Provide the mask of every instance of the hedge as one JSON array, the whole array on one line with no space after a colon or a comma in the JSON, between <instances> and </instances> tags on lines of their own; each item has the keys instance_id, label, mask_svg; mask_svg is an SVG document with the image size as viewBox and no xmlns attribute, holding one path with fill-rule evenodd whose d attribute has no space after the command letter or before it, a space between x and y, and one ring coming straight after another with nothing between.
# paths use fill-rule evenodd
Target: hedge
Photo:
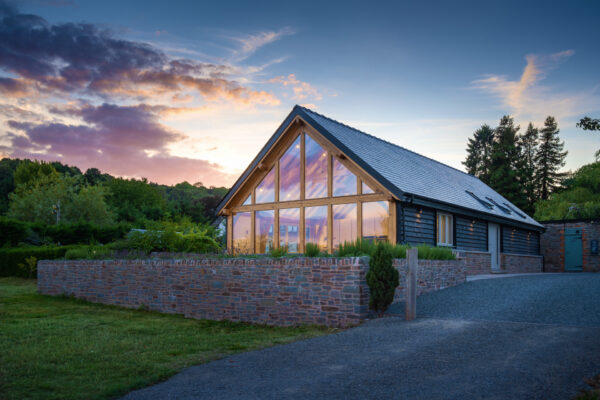
<instances>
[{"instance_id":1,"label":"hedge","mask_svg":"<svg viewBox=\"0 0 600 400\"><path fill-rule=\"evenodd\" d=\"M0 247L6 245L15 246L21 243L27 243L37 245L50 242L59 243L62 245L79 244L88 244L97 242L105 244L117 240L124 238L131 228L130 224L124 223L102 226L93 225L86 222L71 224L50 225L31 223L21 221L4 217L0 217Z\"/></svg>"},{"instance_id":2,"label":"hedge","mask_svg":"<svg viewBox=\"0 0 600 400\"><path fill-rule=\"evenodd\" d=\"M20 267L19 264L26 264L26 258L33 257L38 260L64 258L66 251L80 246L72 245L70 246L45 246L37 247L33 246L29 247L9 248L4 248L0 249L0 277L12 276L26 278L28 277L28 272ZM33 276L36 276L35 270Z\"/></svg>"},{"instance_id":3,"label":"hedge","mask_svg":"<svg viewBox=\"0 0 600 400\"><path fill-rule=\"evenodd\" d=\"M20 221L7 218L3 217L0 217L0 247L6 244L13 245L13 246L25 241L28 235L29 224Z\"/></svg>"}]
</instances>

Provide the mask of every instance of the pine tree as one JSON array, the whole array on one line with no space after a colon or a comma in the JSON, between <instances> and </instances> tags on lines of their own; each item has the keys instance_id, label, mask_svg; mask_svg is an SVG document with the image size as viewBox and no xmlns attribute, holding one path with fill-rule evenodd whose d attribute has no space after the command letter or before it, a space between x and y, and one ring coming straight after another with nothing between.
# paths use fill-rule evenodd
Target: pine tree
<instances>
[{"instance_id":1,"label":"pine tree","mask_svg":"<svg viewBox=\"0 0 600 400\"><path fill-rule=\"evenodd\" d=\"M520 150L518 144L519 138L518 133L520 126L514 126L514 120L509 116L502 116L499 126L495 129L495 139L492 147L491 164L490 186L515 205L520 208L526 208L527 204L525 193L519 181L519 172L521 164Z\"/></svg>"},{"instance_id":2,"label":"pine tree","mask_svg":"<svg viewBox=\"0 0 600 400\"><path fill-rule=\"evenodd\" d=\"M467 172L477 177L485 183L489 185L491 170L490 171L492 147L494 139L494 130L486 124L483 124L479 129L474 132L473 138L469 139L467 147L467 157L463 164L467 168Z\"/></svg>"},{"instance_id":3,"label":"pine tree","mask_svg":"<svg viewBox=\"0 0 600 400\"><path fill-rule=\"evenodd\" d=\"M557 171L565 165L565 161L568 151L563 151L565 143L560 141L558 128L554 117L548 116L545 121L544 126L540 132L540 144L535 158L536 170L535 178L539 189L539 197L544 200L548 199L549 195L559 186L560 180L565 174Z\"/></svg>"},{"instance_id":4,"label":"pine tree","mask_svg":"<svg viewBox=\"0 0 600 400\"><path fill-rule=\"evenodd\" d=\"M529 123L526 132L520 137L519 146L521 154L521 159L519 171L519 180L525 193L527 201L527 205L524 209L528 214L532 215L535 210L535 203L538 199L538 189L535 178L536 166L535 157L538 151L539 133L538 129L534 127L532 123Z\"/></svg>"}]
</instances>

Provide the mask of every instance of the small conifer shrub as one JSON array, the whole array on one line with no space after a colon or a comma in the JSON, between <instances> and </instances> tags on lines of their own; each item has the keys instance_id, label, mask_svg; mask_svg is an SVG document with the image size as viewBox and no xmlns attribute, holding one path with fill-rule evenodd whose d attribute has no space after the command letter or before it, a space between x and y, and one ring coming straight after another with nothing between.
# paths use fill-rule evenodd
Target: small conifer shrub
<instances>
[{"instance_id":1,"label":"small conifer shrub","mask_svg":"<svg viewBox=\"0 0 600 400\"><path fill-rule=\"evenodd\" d=\"M393 265L393 255L390 249L390 246L386 246L383 242L379 242L369 262L369 270L366 276L367 283L370 289L370 299L369 304L370 308L376 311L381 315L393 301L396 287L399 285L399 273Z\"/></svg>"}]
</instances>

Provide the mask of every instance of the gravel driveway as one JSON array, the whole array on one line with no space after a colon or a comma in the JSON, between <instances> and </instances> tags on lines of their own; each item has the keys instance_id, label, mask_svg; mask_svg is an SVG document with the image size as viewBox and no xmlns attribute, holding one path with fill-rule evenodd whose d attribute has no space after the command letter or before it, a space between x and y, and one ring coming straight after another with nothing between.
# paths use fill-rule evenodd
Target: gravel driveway
<instances>
[{"instance_id":1,"label":"gravel driveway","mask_svg":"<svg viewBox=\"0 0 600 400\"><path fill-rule=\"evenodd\" d=\"M360 326L336 334L241 354L186 369L166 382L128 394L126 399L151 399L162 398L241 399L324 398L343 399L384 398L471 399L569 399L583 386L582 379L600 373L600 274L562 274L543 276L529 276L475 281L420 297L417 311L420 317L414 322L403 321L401 304L391 308L389 317L367 322Z\"/></svg>"}]
</instances>

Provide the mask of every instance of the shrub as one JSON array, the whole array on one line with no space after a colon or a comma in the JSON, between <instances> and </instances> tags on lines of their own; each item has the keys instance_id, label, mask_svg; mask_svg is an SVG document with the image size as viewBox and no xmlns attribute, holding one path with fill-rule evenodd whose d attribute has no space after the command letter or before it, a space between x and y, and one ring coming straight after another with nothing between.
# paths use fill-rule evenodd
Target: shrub
<instances>
[{"instance_id":1,"label":"shrub","mask_svg":"<svg viewBox=\"0 0 600 400\"><path fill-rule=\"evenodd\" d=\"M288 253L288 247L286 246L282 246L278 247L274 247L270 249L269 255L272 257L277 258L286 256Z\"/></svg>"},{"instance_id":2,"label":"shrub","mask_svg":"<svg viewBox=\"0 0 600 400\"><path fill-rule=\"evenodd\" d=\"M92 245L90 246L81 246L74 248L70 249L66 252L64 257L68 260L83 259L101 259L112 258L114 251L110 246L98 246Z\"/></svg>"},{"instance_id":3,"label":"shrub","mask_svg":"<svg viewBox=\"0 0 600 400\"><path fill-rule=\"evenodd\" d=\"M155 252L181 252L204 253L215 253L219 251L220 247L215 238L211 235L212 231L208 230L192 230L190 233L182 234L170 229L163 231L156 230L138 231L134 231L129 234L124 242L115 244L118 248L136 250L142 251L146 253Z\"/></svg>"},{"instance_id":4,"label":"shrub","mask_svg":"<svg viewBox=\"0 0 600 400\"><path fill-rule=\"evenodd\" d=\"M377 245L369 263L369 271L367 272L366 279L370 289L370 297L369 304L370 308L376 311L381 315L393 301L396 287L399 285L399 273L393 265L393 255L390 247L381 242Z\"/></svg>"},{"instance_id":5,"label":"shrub","mask_svg":"<svg viewBox=\"0 0 600 400\"><path fill-rule=\"evenodd\" d=\"M360 239L354 242L346 242L341 244L335 255L339 257L373 256L379 245L381 245L388 249L392 254L393 258L406 258L406 250L412 246L404 244L398 244L394 245L387 242L381 242L376 245L373 241ZM433 247L426 245L419 245L418 250L420 259L445 260L452 260L456 258L451 248L443 247Z\"/></svg>"},{"instance_id":6,"label":"shrub","mask_svg":"<svg viewBox=\"0 0 600 400\"><path fill-rule=\"evenodd\" d=\"M19 264L27 265L27 258L34 257L38 260L56 259L64 257L66 252L70 249L77 247L75 246L42 246L38 247L34 246L27 246L29 247L7 248L0 249L0 276L11 276L27 278L29 273L19 266ZM32 271L32 276L35 277L35 271Z\"/></svg>"},{"instance_id":7,"label":"shrub","mask_svg":"<svg viewBox=\"0 0 600 400\"><path fill-rule=\"evenodd\" d=\"M36 272L37 270L37 261L36 257L30 256L25 259L25 263L19 263L18 265L21 270L22 270L24 275L26 275L27 279L31 279Z\"/></svg>"},{"instance_id":8,"label":"shrub","mask_svg":"<svg viewBox=\"0 0 600 400\"><path fill-rule=\"evenodd\" d=\"M306 243L305 246L305 250L304 255L307 257L317 257L321 255L321 253L320 249L318 245L313 243Z\"/></svg>"},{"instance_id":9,"label":"shrub","mask_svg":"<svg viewBox=\"0 0 600 400\"><path fill-rule=\"evenodd\" d=\"M341 244L338 249L335 253L336 256L341 257L351 257L366 256L370 256L375 252L376 245L372 240L357 239L356 241L350 242L345 242Z\"/></svg>"}]
</instances>

